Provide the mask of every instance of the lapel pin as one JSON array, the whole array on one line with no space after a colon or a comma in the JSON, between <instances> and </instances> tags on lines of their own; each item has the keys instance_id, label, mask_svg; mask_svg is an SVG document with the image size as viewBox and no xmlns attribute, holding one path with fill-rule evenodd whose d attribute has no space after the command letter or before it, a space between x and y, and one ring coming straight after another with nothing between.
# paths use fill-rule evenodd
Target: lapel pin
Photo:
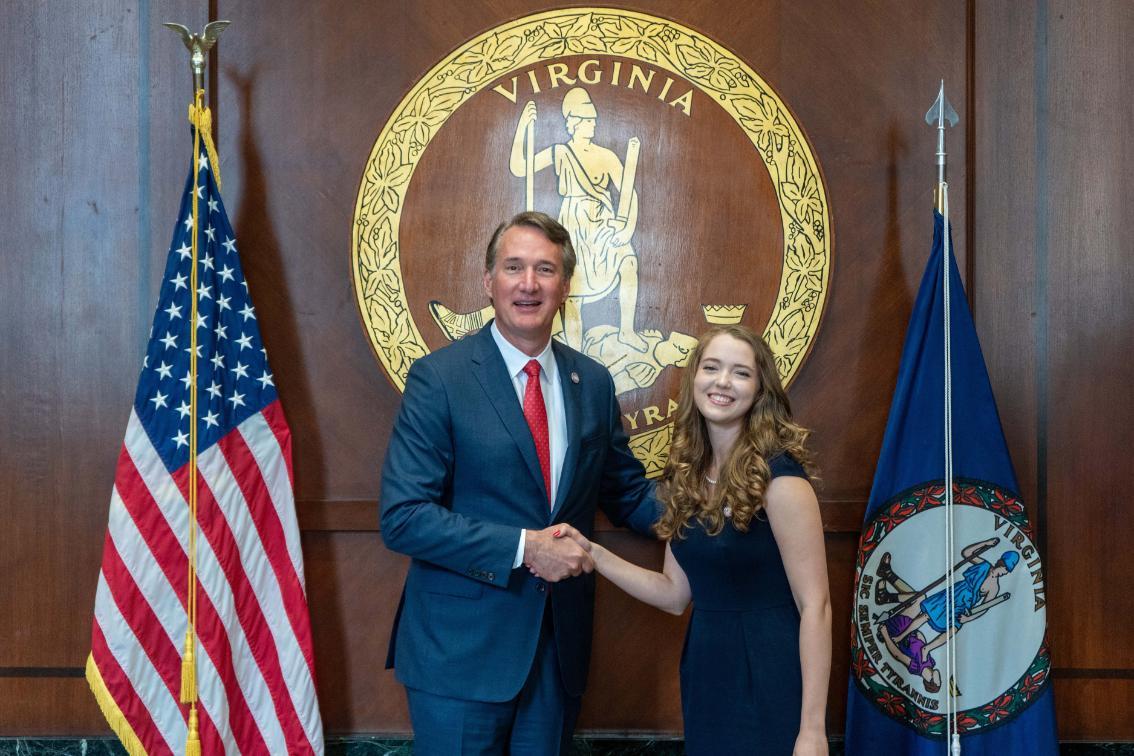
<instances>
[{"instance_id":1,"label":"lapel pin","mask_svg":"<svg viewBox=\"0 0 1134 756\"><path fill-rule=\"evenodd\" d=\"M580 378L577 372L572 371L570 374L570 380L575 384L580 384Z\"/></svg>"}]
</instances>

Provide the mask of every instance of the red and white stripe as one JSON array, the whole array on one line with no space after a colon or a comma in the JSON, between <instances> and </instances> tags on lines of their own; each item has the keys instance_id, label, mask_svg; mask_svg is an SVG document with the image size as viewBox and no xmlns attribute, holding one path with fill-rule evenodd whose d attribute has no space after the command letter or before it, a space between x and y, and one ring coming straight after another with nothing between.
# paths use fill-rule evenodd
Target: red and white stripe
<instances>
[{"instance_id":1,"label":"red and white stripe","mask_svg":"<svg viewBox=\"0 0 1134 756\"><path fill-rule=\"evenodd\" d=\"M304 586L303 562L293 496L290 434L277 401L250 417L199 456L197 568L198 572L197 676L202 753L239 754L323 753L323 734L316 694L311 632ZM188 469L169 474L136 415L132 412L117 470L96 601L91 655L110 695L148 754L184 752L189 707L178 703L181 656L187 621L188 519Z\"/></svg>"}]
</instances>

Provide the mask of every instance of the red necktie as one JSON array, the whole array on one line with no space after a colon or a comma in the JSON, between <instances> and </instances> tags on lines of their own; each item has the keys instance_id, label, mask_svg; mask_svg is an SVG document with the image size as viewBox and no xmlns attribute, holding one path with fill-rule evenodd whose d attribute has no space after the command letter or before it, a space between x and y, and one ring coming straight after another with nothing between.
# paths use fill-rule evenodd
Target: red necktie
<instances>
[{"instance_id":1,"label":"red necktie","mask_svg":"<svg viewBox=\"0 0 1134 756\"><path fill-rule=\"evenodd\" d=\"M533 438L548 497L549 505L551 507L551 484L548 419L540 382L540 363L533 358L522 369L528 376L523 403L523 411Z\"/></svg>"}]
</instances>

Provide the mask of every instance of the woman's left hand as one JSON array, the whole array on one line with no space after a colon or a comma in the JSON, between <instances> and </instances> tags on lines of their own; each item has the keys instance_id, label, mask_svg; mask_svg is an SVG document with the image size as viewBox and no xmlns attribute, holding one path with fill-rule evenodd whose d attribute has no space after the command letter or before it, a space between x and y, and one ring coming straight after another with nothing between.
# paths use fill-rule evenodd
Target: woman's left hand
<instances>
[{"instance_id":1,"label":"woman's left hand","mask_svg":"<svg viewBox=\"0 0 1134 756\"><path fill-rule=\"evenodd\" d=\"M808 730L809 731L801 731L797 737L793 752L793 756L827 756L828 752L828 742L825 734L821 732Z\"/></svg>"}]
</instances>

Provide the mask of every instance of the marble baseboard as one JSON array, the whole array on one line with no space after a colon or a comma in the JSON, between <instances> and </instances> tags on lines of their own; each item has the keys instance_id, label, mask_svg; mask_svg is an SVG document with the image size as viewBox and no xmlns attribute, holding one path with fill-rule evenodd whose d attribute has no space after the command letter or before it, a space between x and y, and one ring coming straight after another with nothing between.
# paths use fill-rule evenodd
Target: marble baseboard
<instances>
[{"instance_id":1,"label":"marble baseboard","mask_svg":"<svg viewBox=\"0 0 1134 756\"><path fill-rule=\"evenodd\" d=\"M121 756L126 753L117 739L84 739L58 738L46 739L24 738L0 738L0 756Z\"/></svg>"},{"instance_id":2,"label":"marble baseboard","mask_svg":"<svg viewBox=\"0 0 1134 756\"><path fill-rule=\"evenodd\" d=\"M74 738L37 739L33 738L0 738L0 756L124 756L125 752L117 740L101 738L78 739ZM624 739L602 738L576 738L575 756L682 756L683 748L680 740L652 740L641 738ZM343 738L329 738L326 742L326 756L412 756L412 742L408 740L361 736ZM1134 756L1134 743L1063 743L1060 748L1060 756ZM832 741L830 756L843 756L842 741Z\"/></svg>"}]
</instances>

